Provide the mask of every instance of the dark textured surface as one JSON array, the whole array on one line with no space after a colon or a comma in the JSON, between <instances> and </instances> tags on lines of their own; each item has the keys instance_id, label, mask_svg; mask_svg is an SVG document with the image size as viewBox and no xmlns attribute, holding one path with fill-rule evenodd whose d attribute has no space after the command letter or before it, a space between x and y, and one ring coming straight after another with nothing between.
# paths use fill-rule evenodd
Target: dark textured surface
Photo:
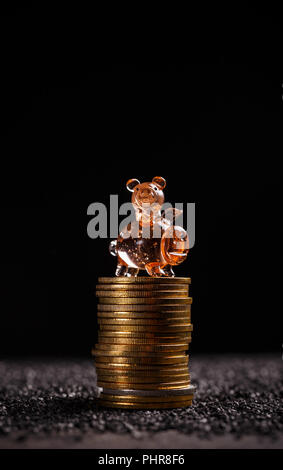
<instances>
[{"instance_id":1,"label":"dark textured surface","mask_svg":"<svg viewBox=\"0 0 283 470\"><path fill-rule=\"evenodd\" d=\"M96 443L99 447L99 436L109 432L131 438L140 439L149 433L154 433L154 439L158 444L158 432L171 430L181 436L184 443L184 436L211 440L229 436L241 437L256 436L281 441L283 433L283 363L280 356L238 358L226 356L192 358L190 366L193 385L197 385L197 393L192 407L186 409L153 411L126 411L101 409L96 406L95 397L95 371L91 361L79 360L47 360L27 361L5 360L0 362L0 447L22 445L32 439L41 439L46 442L68 438L68 446L72 446L71 442L83 441L85 436L95 435Z\"/></svg>"}]
</instances>

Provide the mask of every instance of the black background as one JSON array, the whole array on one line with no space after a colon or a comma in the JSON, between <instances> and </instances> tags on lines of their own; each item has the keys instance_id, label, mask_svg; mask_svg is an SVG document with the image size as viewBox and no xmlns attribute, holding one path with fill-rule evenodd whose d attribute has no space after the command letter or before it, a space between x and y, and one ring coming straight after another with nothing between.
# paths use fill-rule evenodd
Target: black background
<instances>
[{"instance_id":1,"label":"black background","mask_svg":"<svg viewBox=\"0 0 283 470\"><path fill-rule=\"evenodd\" d=\"M171 26L150 47L153 57L136 49L126 58L113 59L109 52L118 51L117 40L121 38L129 45L133 34L124 34L123 26L110 38L103 26L98 30L99 18L82 11L70 20L56 12L39 12L34 9L19 9L1 16L1 200L0 263L1 355L24 354L88 355L95 340L96 324L94 286L99 275L114 275L116 260L108 254L108 240L90 240L87 235L87 206L93 202L109 203L109 194L119 194L120 203L131 200L125 185L129 177L149 182L156 174L166 178L165 198L170 202L197 202L196 243L185 263L175 270L177 275L190 275L192 279L194 337L192 347L195 352L248 352L281 351L283 338L280 307L281 203L282 86L279 17L255 11L238 19L230 15L221 24L224 28L217 45L212 41L218 29L215 18L206 18L210 31L200 16L198 36L191 33L194 18L180 28L176 47L168 48L172 33ZM141 42L144 49L148 33L141 28ZM160 56L163 49L168 53L166 58Z\"/></svg>"}]
</instances>

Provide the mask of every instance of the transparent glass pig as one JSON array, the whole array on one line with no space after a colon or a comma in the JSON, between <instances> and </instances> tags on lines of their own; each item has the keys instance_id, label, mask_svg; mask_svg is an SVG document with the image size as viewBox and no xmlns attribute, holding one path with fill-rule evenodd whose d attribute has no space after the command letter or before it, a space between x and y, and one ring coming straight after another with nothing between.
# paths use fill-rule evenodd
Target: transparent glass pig
<instances>
[{"instance_id":1,"label":"transparent glass pig","mask_svg":"<svg viewBox=\"0 0 283 470\"><path fill-rule=\"evenodd\" d=\"M162 276L173 277L174 273L171 267L181 263L185 260L189 251L189 241L187 232L181 226L174 226L174 219L183 212L172 208L165 210L164 215L161 215L161 208L164 202L164 195L163 191L166 185L165 179L161 177L154 177L152 182L146 182L141 184L137 179L132 179L127 182L127 189L133 193L132 197L132 201L135 211L135 221L127 225L120 233L118 239L110 243L110 253L118 257L118 262L116 272L116 276L137 276L140 269L146 270L150 276L160 277Z\"/></svg>"}]
</instances>

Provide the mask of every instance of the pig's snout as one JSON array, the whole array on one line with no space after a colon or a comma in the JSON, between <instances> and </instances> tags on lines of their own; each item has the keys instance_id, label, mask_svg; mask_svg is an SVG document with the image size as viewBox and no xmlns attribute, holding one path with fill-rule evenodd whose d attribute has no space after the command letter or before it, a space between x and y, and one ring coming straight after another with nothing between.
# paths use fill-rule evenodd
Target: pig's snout
<instances>
[{"instance_id":1,"label":"pig's snout","mask_svg":"<svg viewBox=\"0 0 283 470\"><path fill-rule=\"evenodd\" d=\"M139 198L142 203L150 203L154 201L155 199L155 195L153 191L149 188L141 188L140 192L139 193Z\"/></svg>"}]
</instances>

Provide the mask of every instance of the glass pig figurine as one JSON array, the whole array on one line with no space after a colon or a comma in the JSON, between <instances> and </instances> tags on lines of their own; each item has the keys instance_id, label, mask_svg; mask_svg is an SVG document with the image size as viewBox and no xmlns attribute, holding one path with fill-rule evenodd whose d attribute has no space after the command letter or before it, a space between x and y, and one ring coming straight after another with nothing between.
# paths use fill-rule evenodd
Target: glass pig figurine
<instances>
[{"instance_id":1,"label":"glass pig figurine","mask_svg":"<svg viewBox=\"0 0 283 470\"><path fill-rule=\"evenodd\" d=\"M164 195L163 191L166 185L165 179L161 177L154 177L152 182L141 183L136 179L132 179L127 182L127 189L132 192L132 204L135 211L135 220L125 226L121 231L117 240L110 242L110 253L118 257L116 276L137 276L140 269L145 270L150 276L159 277L163 276L174 277L174 273L171 267L182 263L186 258L189 251L189 241L187 232L181 227L174 225L175 218L183 212L177 209L170 208L161 213L161 208L164 202Z\"/></svg>"}]
</instances>

